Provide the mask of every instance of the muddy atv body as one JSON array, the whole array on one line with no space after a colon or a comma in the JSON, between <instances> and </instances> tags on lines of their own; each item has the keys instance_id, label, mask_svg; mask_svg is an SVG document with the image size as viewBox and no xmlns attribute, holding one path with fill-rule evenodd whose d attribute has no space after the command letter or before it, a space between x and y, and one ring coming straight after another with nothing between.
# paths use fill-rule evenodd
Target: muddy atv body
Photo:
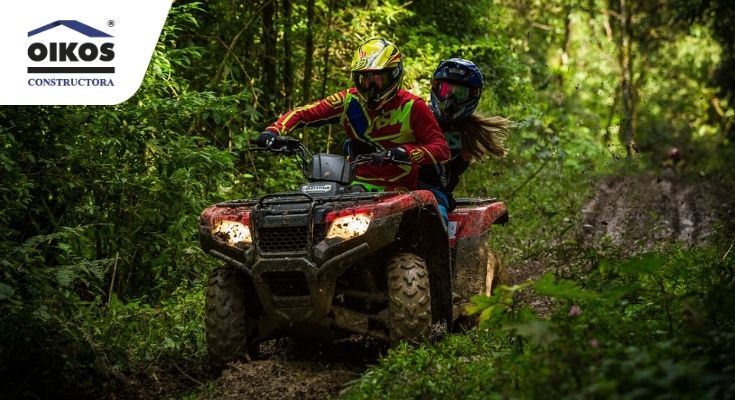
<instances>
[{"instance_id":1,"label":"muddy atv body","mask_svg":"<svg viewBox=\"0 0 735 400\"><path fill-rule=\"evenodd\" d=\"M336 155L310 153L293 138L274 151L300 155L308 182L295 192L266 195L256 200L238 200L216 204L202 211L199 228L200 242L205 252L225 262L224 267L212 272L207 290L205 318L209 356L213 364L223 364L247 353L253 354L261 341L284 336L327 338L356 334L367 335L387 341L414 340L428 335L432 325L439 323L451 327L456 315L457 296L463 299L490 289L494 277L488 283L488 270L496 269L487 246L490 225L507 220L506 205L493 199L479 200L460 199L456 210L450 214L449 229L445 229L432 192L423 190L408 192L365 192L351 185L355 165ZM360 160L372 161L385 155L372 154ZM378 162L392 162L382 157Z\"/></svg>"}]
</instances>

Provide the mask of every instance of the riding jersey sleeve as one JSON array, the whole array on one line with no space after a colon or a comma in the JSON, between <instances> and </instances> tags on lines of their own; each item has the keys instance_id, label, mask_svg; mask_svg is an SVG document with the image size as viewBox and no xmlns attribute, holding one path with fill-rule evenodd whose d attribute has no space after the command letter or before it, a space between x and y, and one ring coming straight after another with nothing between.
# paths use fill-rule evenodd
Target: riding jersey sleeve
<instances>
[{"instance_id":1,"label":"riding jersey sleeve","mask_svg":"<svg viewBox=\"0 0 735 400\"><path fill-rule=\"evenodd\" d=\"M445 138L439 126L429 108L423 100L415 100L411 111L410 122L416 139L415 143L407 143L402 145L406 150L411 161L417 164L424 165L437 164L449 160L450 156L450 152Z\"/></svg>"},{"instance_id":2,"label":"riding jersey sleeve","mask_svg":"<svg viewBox=\"0 0 735 400\"><path fill-rule=\"evenodd\" d=\"M270 125L265 130L281 135L286 135L295 129L305 126L319 126L338 122L341 114L344 108L345 96L346 91L341 91L321 100L299 107L293 109L282 114L277 121Z\"/></svg>"}]
</instances>

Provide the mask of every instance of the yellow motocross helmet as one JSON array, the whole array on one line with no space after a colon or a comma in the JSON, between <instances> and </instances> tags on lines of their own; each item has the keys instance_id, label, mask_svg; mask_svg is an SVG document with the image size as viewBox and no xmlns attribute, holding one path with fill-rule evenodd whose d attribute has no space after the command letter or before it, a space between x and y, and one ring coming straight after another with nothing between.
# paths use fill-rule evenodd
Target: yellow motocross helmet
<instances>
[{"instance_id":1,"label":"yellow motocross helmet","mask_svg":"<svg viewBox=\"0 0 735 400\"><path fill-rule=\"evenodd\" d=\"M354 84L361 98L372 111L380 108L394 97L400 88L402 80L402 63L400 51L396 45L389 41L381 38L372 38L363 43L355 52L351 65L351 73Z\"/></svg>"}]
</instances>

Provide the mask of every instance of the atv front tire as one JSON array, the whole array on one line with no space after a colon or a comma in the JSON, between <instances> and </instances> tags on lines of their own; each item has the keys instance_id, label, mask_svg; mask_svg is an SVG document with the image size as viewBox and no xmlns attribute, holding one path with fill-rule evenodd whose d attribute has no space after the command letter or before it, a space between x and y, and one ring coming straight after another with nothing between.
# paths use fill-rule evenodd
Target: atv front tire
<instances>
[{"instance_id":1,"label":"atv front tire","mask_svg":"<svg viewBox=\"0 0 735 400\"><path fill-rule=\"evenodd\" d=\"M222 268L215 271L210 277L208 284L206 295L205 320L207 345L210 364L217 369L223 368L227 363L244 356L248 348L245 302L245 278L242 272L231 268Z\"/></svg>"},{"instance_id":2,"label":"atv front tire","mask_svg":"<svg viewBox=\"0 0 735 400\"><path fill-rule=\"evenodd\" d=\"M400 253L390 257L387 266L389 309L389 330L391 342L396 343L402 340L415 341L429 335L432 323L430 285L428 272L425 261L419 256L408 253Z\"/></svg>"}]
</instances>

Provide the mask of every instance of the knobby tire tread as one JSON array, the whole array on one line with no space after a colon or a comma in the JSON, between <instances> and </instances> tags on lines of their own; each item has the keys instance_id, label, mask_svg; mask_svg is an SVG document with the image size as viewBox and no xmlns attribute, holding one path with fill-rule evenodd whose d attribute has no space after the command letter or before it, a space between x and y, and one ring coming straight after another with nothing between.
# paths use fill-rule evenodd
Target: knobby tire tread
<instances>
[{"instance_id":1,"label":"knobby tire tread","mask_svg":"<svg viewBox=\"0 0 735 400\"><path fill-rule=\"evenodd\" d=\"M222 368L228 363L244 356L247 348L246 325L245 294L242 272L229 268L223 268L215 271L211 276L208 283L206 294L205 321L208 353L210 364L217 369Z\"/></svg>"},{"instance_id":2,"label":"knobby tire tread","mask_svg":"<svg viewBox=\"0 0 735 400\"><path fill-rule=\"evenodd\" d=\"M391 341L396 342L402 340L415 341L430 334L432 318L431 311L431 302L429 276L425 261L419 256L408 253L401 253L392 257L389 261L387 267L390 323L389 328Z\"/></svg>"}]
</instances>

